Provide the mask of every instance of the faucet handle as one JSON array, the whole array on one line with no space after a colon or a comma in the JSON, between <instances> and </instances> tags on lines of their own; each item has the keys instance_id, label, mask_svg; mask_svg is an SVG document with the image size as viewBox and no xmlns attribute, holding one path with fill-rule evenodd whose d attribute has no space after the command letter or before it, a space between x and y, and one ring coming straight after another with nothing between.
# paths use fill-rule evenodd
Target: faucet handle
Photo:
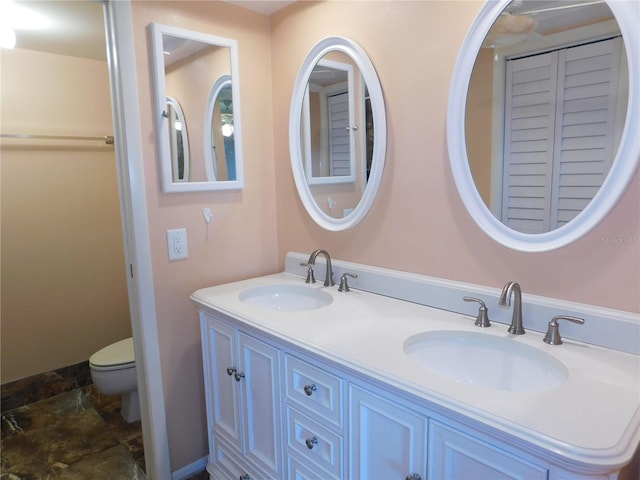
<instances>
[{"instance_id":1,"label":"faucet handle","mask_svg":"<svg viewBox=\"0 0 640 480\"><path fill-rule=\"evenodd\" d=\"M307 276L305 282L306 283L315 283L316 281L314 274L313 268L313 264L301 262L299 266L306 266L307 268Z\"/></svg>"},{"instance_id":2,"label":"faucet handle","mask_svg":"<svg viewBox=\"0 0 640 480\"><path fill-rule=\"evenodd\" d=\"M559 345L563 343L559 332L559 327L558 320L568 320L575 323L581 324L585 323L584 319L578 317L565 315L560 315L558 316L554 316L548 325L548 329L544 338L543 341L551 345Z\"/></svg>"},{"instance_id":3,"label":"faucet handle","mask_svg":"<svg viewBox=\"0 0 640 480\"><path fill-rule=\"evenodd\" d=\"M354 278L354 279L358 277L358 275L353 273L349 273L347 272L342 275L340 279L340 284L338 290L340 292L348 292L351 290L350 289L347 282L347 276Z\"/></svg>"},{"instance_id":4,"label":"faucet handle","mask_svg":"<svg viewBox=\"0 0 640 480\"><path fill-rule=\"evenodd\" d=\"M480 299L473 297L468 297L466 296L462 298L464 301L473 302L478 302L480 305L479 309L475 323L475 326L480 327L490 327L491 325L488 315L488 310L484 302Z\"/></svg>"}]
</instances>

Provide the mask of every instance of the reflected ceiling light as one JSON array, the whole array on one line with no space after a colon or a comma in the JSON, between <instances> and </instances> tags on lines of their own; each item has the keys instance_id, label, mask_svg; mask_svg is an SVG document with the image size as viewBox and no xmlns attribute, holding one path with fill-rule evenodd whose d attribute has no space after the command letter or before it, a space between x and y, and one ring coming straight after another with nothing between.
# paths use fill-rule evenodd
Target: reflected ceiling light
<instances>
[{"instance_id":1,"label":"reflected ceiling light","mask_svg":"<svg viewBox=\"0 0 640 480\"><path fill-rule=\"evenodd\" d=\"M9 49L14 49L16 42L16 36L15 32L12 28L6 27L0 25L0 48Z\"/></svg>"},{"instance_id":2,"label":"reflected ceiling light","mask_svg":"<svg viewBox=\"0 0 640 480\"><path fill-rule=\"evenodd\" d=\"M234 129L232 125L228 124L224 124L221 128L222 134L225 137L230 137L233 135L234 131Z\"/></svg>"},{"instance_id":3,"label":"reflected ceiling light","mask_svg":"<svg viewBox=\"0 0 640 480\"><path fill-rule=\"evenodd\" d=\"M524 15L518 15L507 13L499 16L489 31L482 47L490 47L512 45L525 40L535 33L537 22L535 18Z\"/></svg>"},{"instance_id":4,"label":"reflected ceiling light","mask_svg":"<svg viewBox=\"0 0 640 480\"><path fill-rule=\"evenodd\" d=\"M45 16L26 7L14 3L8 0L0 0L0 27L5 28L11 28L17 30L25 29L26 30L34 30L47 28L51 25L51 21Z\"/></svg>"}]
</instances>

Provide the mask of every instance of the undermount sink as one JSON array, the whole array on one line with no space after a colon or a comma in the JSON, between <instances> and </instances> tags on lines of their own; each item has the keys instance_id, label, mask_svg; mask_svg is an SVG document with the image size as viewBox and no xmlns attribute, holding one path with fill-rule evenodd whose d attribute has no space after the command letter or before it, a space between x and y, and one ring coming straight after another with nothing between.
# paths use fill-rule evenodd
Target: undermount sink
<instances>
[{"instance_id":1,"label":"undermount sink","mask_svg":"<svg viewBox=\"0 0 640 480\"><path fill-rule=\"evenodd\" d=\"M289 285L281 284L283 285L271 285L255 287L242 291L239 295L239 299L243 302L250 305L267 309L287 311L296 311L313 310L321 308L328 305L333 301L333 297L328 293L318 289L305 286Z\"/></svg>"},{"instance_id":2,"label":"undermount sink","mask_svg":"<svg viewBox=\"0 0 640 480\"><path fill-rule=\"evenodd\" d=\"M505 391L532 391L549 389L563 384L568 378L569 374L567 369L561 362L550 355L529 345L518 342L513 338L498 337L484 333L442 330L417 334L410 337L404 343L404 353L421 367L433 373L456 382Z\"/></svg>"}]
</instances>

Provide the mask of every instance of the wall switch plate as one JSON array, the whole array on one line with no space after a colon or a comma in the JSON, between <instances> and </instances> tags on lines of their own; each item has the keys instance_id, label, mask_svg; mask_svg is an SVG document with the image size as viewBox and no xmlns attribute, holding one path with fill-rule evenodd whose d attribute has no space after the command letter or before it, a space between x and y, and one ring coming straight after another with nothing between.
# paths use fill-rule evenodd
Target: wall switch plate
<instances>
[{"instance_id":1,"label":"wall switch plate","mask_svg":"<svg viewBox=\"0 0 640 480\"><path fill-rule=\"evenodd\" d=\"M167 230L168 255L170 261L184 259L188 258L187 239L187 233L185 227L180 229Z\"/></svg>"}]
</instances>

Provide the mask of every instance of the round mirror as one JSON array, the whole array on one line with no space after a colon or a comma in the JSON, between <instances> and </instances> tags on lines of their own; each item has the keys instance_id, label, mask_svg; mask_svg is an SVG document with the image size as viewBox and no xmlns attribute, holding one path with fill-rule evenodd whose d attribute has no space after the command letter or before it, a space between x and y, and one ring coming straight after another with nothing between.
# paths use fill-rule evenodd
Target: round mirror
<instances>
[{"instance_id":1,"label":"round mirror","mask_svg":"<svg viewBox=\"0 0 640 480\"><path fill-rule=\"evenodd\" d=\"M637 27L638 5L631 2L586 2L578 0L567 2L519 0L488 2L481 10L465 40L455 68L450 92L447 128L451 168L460 196L473 219L493 239L512 249L529 252L549 251L571 243L595 227L617 202L637 168L640 145L637 134L640 120L639 79L640 40Z\"/></svg>"},{"instance_id":2,"label":"round mirror","mask_svg":"<svg viewBox=\"0 0 640 480\"><path fill-rule=\"evenodd\" d=\"M231 75L223 75L216 81L211 89L208 99L204 122L204 142L205 164L208 181L236 181L235 137L233 103Z\"/></svg>"},{"instance_id":3,"label":"round mirror","mask_svg":"<svg viewBox=\"0 0 640 480\"><path fill-rule=\"evenodd\" d=\"M174 97L167 96L165 116L168 123L169 147L172 169L172 176L173 182L188 182L190 161L189 156L189 145L186 124L182 109L178 101Z\"/></svg>"},{"instance_id":4,"label":"round mirror","mask_svg":"<svg viewBox=\"0 0 640 480\"><path fill-rule=\"evenodd\" d=\"M314 221L327 230L336 231L352 228L364 218L375 199L383 173L386 149L386 120L382 90L375 70L364 50L351 40L343 37L328 37L316 44L305 58L294 87L290 112L289 130L291 163L296 187L305 208Z\"/></svg>"}]
</instances>

